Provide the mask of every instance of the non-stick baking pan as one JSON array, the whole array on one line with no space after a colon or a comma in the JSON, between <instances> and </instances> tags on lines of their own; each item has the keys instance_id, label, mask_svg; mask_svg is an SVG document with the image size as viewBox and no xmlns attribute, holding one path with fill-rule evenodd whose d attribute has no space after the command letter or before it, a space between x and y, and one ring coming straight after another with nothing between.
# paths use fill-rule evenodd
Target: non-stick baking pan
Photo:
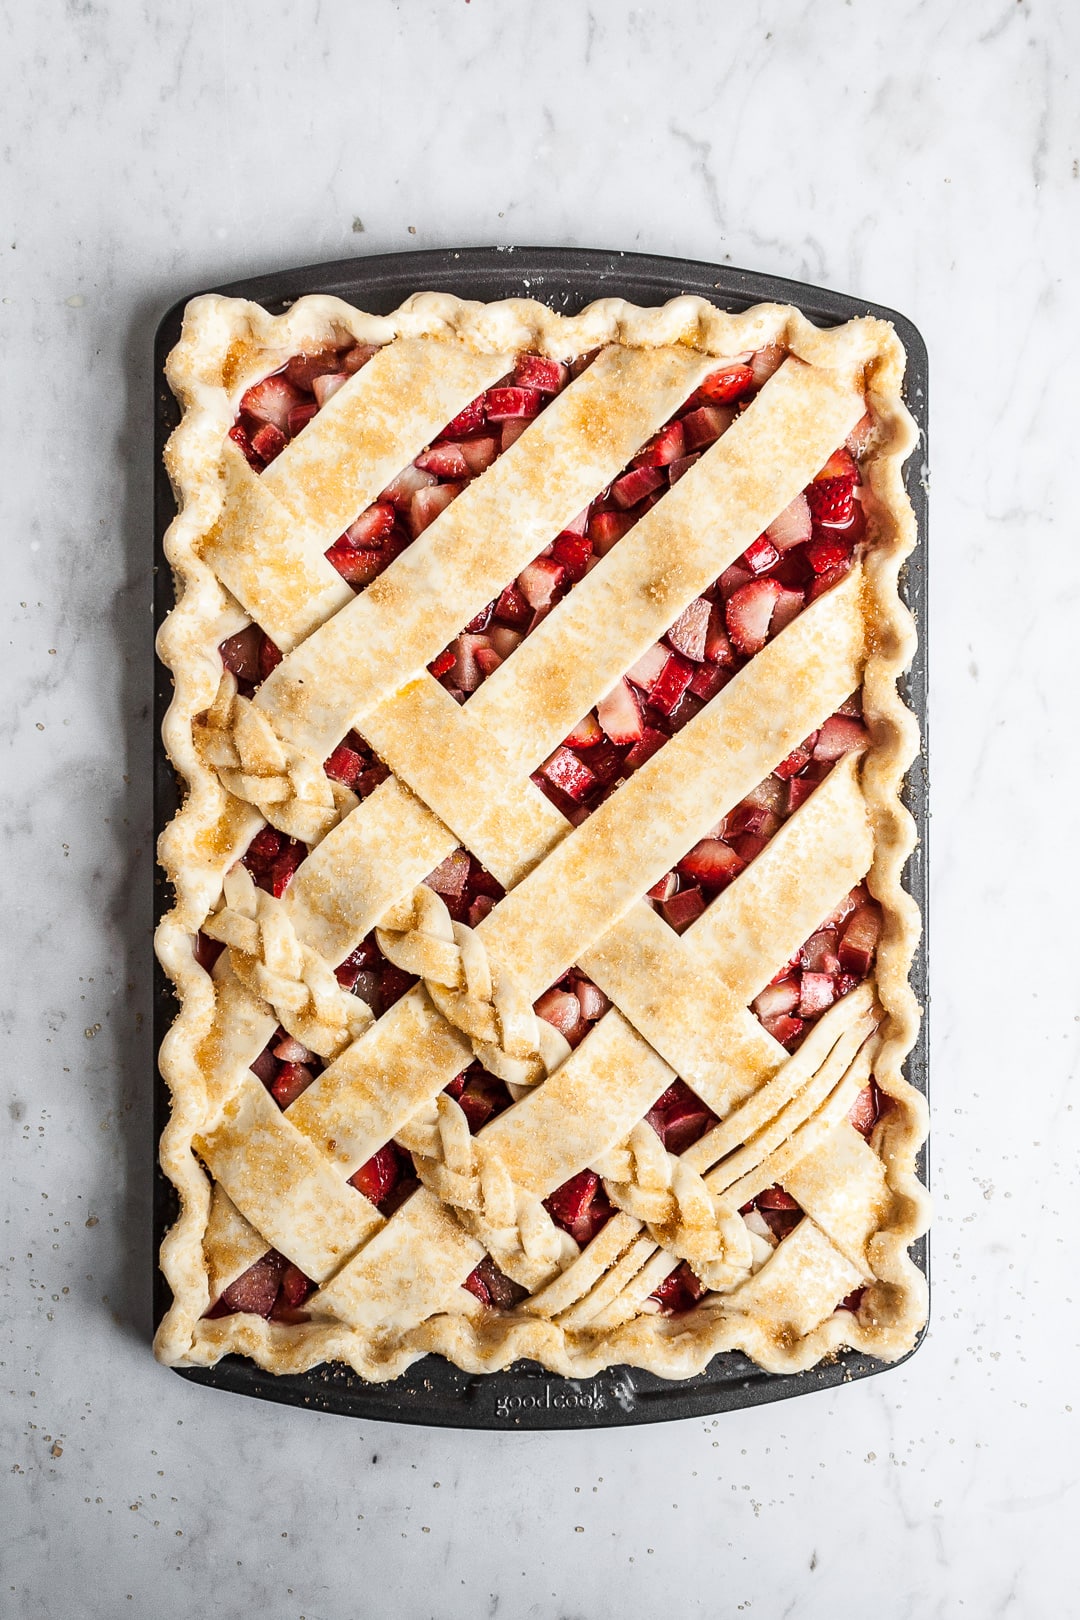
<instances>
[{"instance_id":1,"label":"non-stick baking pan","mask_svg":"<svg viewBox=\"0 0 1080 1620\"><path fill-rule=\"evenodd\" d=\"M903 570L902 589L919 627L919 651L900 690L923 727L923 753L909 774L904 798L919 826L920 842L906 869L905 885L923 911L924 931L911 976L917 997L927 1004L928 788L926 767L927 405L928 364L925 343L912 321L894 311L819 287L717 264L605 250L506 248L474 248L387 254L286 270L235 282L212 290L257 301L275 314L306 293L330 293L372 313L388 313L416 290L439 290L482 301L527 296L570 314L596 298L616 295L646 307L688 292L735 312L763 300L793 304L824 328L867 314L892 321L908 353L904 398L920 429L920 442L904 471L918 523L918 546ZM577 1382L555 1378L533 1363L519 1362L503 1373L471 1376L438 1357L425 1357L394 1382L372 1386L344 1364L326 1364L300 1375L274 1376L243 1358L229 1356L210 1369L178 1369L190 1381L292 1405L383 1421L483 1429L532 1429L603 1427L698 1417L798 1396L888 1371L887 1364L849 1350L801 1374L769 1375L738 1352L721 1353L698 1376L675 1383L626 1366ZM163 535L176 510L161 454L180 413L163 377L166 356L179 338L185 298L166 313L157 330L155 354L155 623L159 624L172 605L172 579L162 551ZM178 783L160 741L160 723L172 695L168 671L156 665L155 823L160 831L178 807ZM156 1266L157 1247L176 1214L176 1192L158 1168L153 1203L156 1321L166 1310L169 1288ZM165 975L155 963L155 1046L175 1017L176 1003ZM924 1017L918 1042L905 1065L908 1079L925 1094L928 1081L928 1026ZM159 1136L169 1108L166 1086L155 1077L155 1136ZM914 1260L928 1276L928 1243L924 1236L913 1247ZM156 881L159 912L170 904L169 888L160 872ZM926 1181L929 1162L924 1148L919 1171Z\"/></svg>"}]
</instances>

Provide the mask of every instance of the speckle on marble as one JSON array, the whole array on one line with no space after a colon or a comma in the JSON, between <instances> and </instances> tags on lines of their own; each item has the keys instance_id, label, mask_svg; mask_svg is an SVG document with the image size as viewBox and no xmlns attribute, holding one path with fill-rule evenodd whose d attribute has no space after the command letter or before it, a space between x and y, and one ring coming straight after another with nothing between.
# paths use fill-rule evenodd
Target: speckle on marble
<instances>
[{"instance_id":1,"label":"speckle on marble","mask_svg":"<svg viewBox=\"0 0 1080 1620\"><path fill-rule=\"evenodd\" d=\"M1065 1615L1075 1601L1078 1121L1071 1093L1080 1038L1075 939L1076 865L1062 835L1075 817L1076 395L1080 228L1080 9L1062 0L727 5L499 4L497 0L135 7L80 0L47 6L5 2L4 18L0 449L9 627L4 662L4 1113L8 1125L2 1349L5 1540L0 1609L14 1620L260 1614L310 1620L399 1619L623 1620L640 1614L949 1617ZM283 266L389 249L512 242L621 247L699 257L820 282L905 310L923 330L931 352L932 444L935 1320L927 1344L906 1368L846 1389L710 1421L611 1433L485 1436L357 1424L193 1388L149 1358L150 979L150 349L159 314L187 290Z\"/></svg>"}]
</instances>

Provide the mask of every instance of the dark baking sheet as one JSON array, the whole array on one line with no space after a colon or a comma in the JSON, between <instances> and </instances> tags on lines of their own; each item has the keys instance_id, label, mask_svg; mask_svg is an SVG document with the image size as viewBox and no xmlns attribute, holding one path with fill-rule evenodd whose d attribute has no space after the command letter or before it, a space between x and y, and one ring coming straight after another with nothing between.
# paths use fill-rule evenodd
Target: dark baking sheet
<instances>
[{"instance_id":1,"label":"dark baking sheet","mask_svg":"<svg viewBox=\"0 0 1080 1620\"><path fill-rule=\"evenodd\" d=\"M309 292L332 293L372 313L388 313L414 291L433 289L484 301L527 295L569 314L598 297L616 295L646 307L689 292L736 311L760 301L790 302L823 327L869 313L892 321L908 353L905 399L921 430L921 441L906 467L906 485L918 519L919 543L905 570L903 590L919 624L920 644L913 667L901 690L923 725L924 751L911 772L904 797L919 826L921 841L907 868L905 884L927 916L926 634L927 546L927 352L919 331L904 315L829 290L726 266L663 257L595 250L474 248L390 254L298 268L238 281L212 290L257 301L275 313ZM613 1368L590 1380L568 1382L524 1361L501 1373L474 1377L435 1357L426 1357L393 1383L370 1386L345 1365L325 1365L301 1375L275 1377L243 1358L229 1356L212 1369L182 1369L181 1375L194 1382L280 1402L369 1419L466 1428L519 1429L602 1427L697 1417L797 1396L889 1370L884 1364L850 1351L805 1373L772 1376L732 1351L717 1356L702 1374L677 1384L629 1367ZM179 337L184 300L169 310L157 330L155 357L155 622L159 624L172 604L172 583L161 540L175 509L160 453L180 413L163 377L166 356ZM155 821L159 831L178 808L178 785L160 742L160 724L172 690L167 670L156 665ZM168 1286L156 1266L156 1250L177 1209L174 1189L157 1168L154 1202L155 1321L168 1306ZM172 990L156 963L155 1035L158 1046L176 1013ZM924 1019L918 1043L905 1068L910 1081L925 1093L928 1080L928 1026ZM927 1001L926 932L913 967L913 986L924 1007ZM169 1104L165 1084L156 1076L156 1137L164 1126ZM924 1237L913 1246L914 1260L928 1276L928 1243ZM168 907L167 884L157 875L159 907ZM929 1169L924 1149L920 1171L925 1180Z\"/></svg>"}]
</instances>

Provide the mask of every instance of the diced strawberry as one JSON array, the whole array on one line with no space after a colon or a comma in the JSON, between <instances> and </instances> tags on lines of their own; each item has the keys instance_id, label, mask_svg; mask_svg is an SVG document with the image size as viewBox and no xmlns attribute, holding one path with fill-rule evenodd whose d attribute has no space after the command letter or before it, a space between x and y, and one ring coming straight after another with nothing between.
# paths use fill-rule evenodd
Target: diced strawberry
<instances>
[{"instance_id":1,"label":"diced strawberry","mask_svg":"<svg viewBox=\"0 0 1080 1620\"><path fill-rule=\"evenodd\" d=\"M686 449L690 451L706 448L720 438L734 420L734 413L731 409L715 405L703 405L689 413L681 419Z\"/></svg>"},{"instance_id":2,"label":"diced strawberry","mask_svg":"<svg viewBox=\"0 0 1080 1620\"><path fill-rule=\"evenodd\" d=\"M267 1046L260 1055L249 1064L251 1070L262 1082L269 1089L277 1075L279 1064L273 1053L273 1049L279 1039L276 1033Z\"/></svg>"},{"instance_id":3,"label":"diced strawberry","mask_svg":"<svg viewBox=\"0 0 1080 1620\"><path fill-rule=\"evenodd\" d=\"M436 482L434 476L411 465L401 471L381 493L379 497L379 503L388 503L405 512L409 510L413 496L422 489L433 487Z\"/></svg>"},{"instance_id":4,"label":"diced strawberry","mask_svg":"<svg viewBox=\"0 0 1080 1620\"><path fill-rule=\"evenodd\" d=\"M575 983L575 992L580 1006L582 1018L589 1022L594 1022L603 1016L609 1009L611 1004L607 996L591 981L581 979Z\"/></svg>"},{"instance_id":5,"label":"diced strawberry","mask_svg":"<svg viewBox=\"0 0 1080 1620\"><path fill-rule=\"evenodd\" d=\"M804 777L796 777L788 783L788 799L787 808L788 814L794 814L805 802L811 795L818 785L817 781Z\"/></svg>"},{"instance_id":6,"label":"diced strawberry","mask_svg":"<svg viewBox=\"0 0 1080 1620\"><path fill-rule=\"evenodd\" d=\"M853 514L854 502L854 478L834 477L817 480L807 488L806 494L812 516L816 523L841 525L849 522Z\"/></svg>"},{"instance_id":7,"label":"diced strawberry","mask_svg":"<svg viewBox=\"0 0 1080 1620\"><path fill-rule=\"evenodd\" d=\"M290 358L284 370L284 376L297 389L306 393L312 393L315 377L328 373L339 372L345 368L340 352L333 345L327 345L317 350L299 353Z\"/></svg>"},{"instance_id":8,"label":"diced strawberry","mask_svg":"<svg viewBox=\"0 0 1080 1620\"><path fill-rule=\"evenodd\" d=\"M801 590L782 588L775 605L770 625L770 633L774 636L778 634L800 614L805 604L805 596Z\"/></svg>"},{"instance_id":9,"label":"diced strawberry","mask_svg":"<svg viewBox=\"0 0 1080 1620\"><path fill-rule=\"evenodd\" d=\"M860 477L858 466L851 454L846 448L842 447L833 453L814 479L815 484L838 478L845 478L857 484Z\"/></svg>"},{"instance_id":10,"label":"diced strawberry","mask_svg":"<svg viewBox=\"0 0 1080 1620\"><path fill-rule=\"evenodd\" d=\"M668 739L666 733L645 724L641 740L631 747L624 760L624 767L630 771L636 770L662 748Z\"/></svg>"},{"instance_id":11,"label":"diced strawberry","mask_svg":"<svg viewBox=\"0 0 1080 1620\"><path fill-rule=\"evenodd\" d=\"M219 644L218 650L224 667L240 679L255 683L261 678L259 662L263 634L258 625L251 624Z\"/></svg>"},{"instance_id":12,"label":"diced strawberry","mask_svg":"<svg viewBox=\"0 0 1080 1620\"><path fill-rule=\"evenodd\" d=\"M636 517L628 512L599 512L590 519L587 534L596 554L600 556L605 556L633 525Z\"/></svg>"},{"instance_id":13,"label":"diced strawberry","mask_svg":"<svg viewBox=\"0 0 1080 1620\"><path fill-rule=\"evenodd\" d=\"M526 624L532 615L532 609L515 581L503 590L496 604L495 616L512 626L520 626Z\"/></svg>"},{"instance_id":14,"label":"diced strawberry","mask_svg":"<svg viewBox=\"0 0 1080 1620\"><path fill-rule=\"evenodd\" d=\"M468 853L463 849L457 849L445 858L428 876L424 881L427 887L446 898L461 896L464 892L470 876L471 863Z\"/></svg>"},{"instance_id":15,"label":"diced strawberry","mask_svg":"<svg viewBox=\"0 0 1080 1620\"><path fill-rule=\"evenodd\" d=\"M711 613L714 605L700 597L688 604L667 633L666 639L673 648L695 663L705 660Z\"/></svg>"},{"instance_id":16,"label":"diced strawberry","mask_svg":"<svg viewBox=\"0 0 1080 1620\"><path fill-rule=\"evenodd\" d=\"M769 1209L793 1212L801 1209L796 1200L792 1197L779 1185L775 1185L759 1194L755 1202L760 1209Z\"/></svg>"},{"instance_id":17,"label":"diced strawberry","mask_svg":"<svg viewBox=\"0 0 1080 1620\"><path fill-rule=\"evenodd\" d=\"M868 738L866 728L860 720L835 713L827 719L819 732L813 751L814 759L820 761L832 761L849 752L863 750L867 746Z\"/></svg>"},{"instance_id":18,"label":"diced strawberry","mask_svg":"<svg viewBox=\"0 0 1080 1620\"><path fill-rule=\"evenodd\" d=\"M350 748L343 744L335 748L324 764L324 771L327 776L351 788L356 782L365 763L362 757Z\"/></svg>"},{"instance_id":19,"label":"diced strawberry","mask_svg":"<svg viewBox=\"0 0 1080 1620\"><path fill-rule=\"evenodd\" d=\"M489 388L485 397L485 412L489 421L500 422L509 419L528 419L537 415L542 405L542 395L538 388L517 386Z\"/></svg>"},{"instance_id":20,"label":"diced strawberry","mask_svg":"<svg viewBox=\"0 0 1080 1620\"><path fill-rule=\"evenodd\" d=\"M557 1189L543 1203L555 1222L569 1232L581 1248L586 1248L613 1213L611 1205L595 1172L584 1170Z\"/></svg>"},{"instance_id":21,"label":"diced strawberry","mask_svg":"<svg viewBox=\"0 0 1080 1620\"><path fill-rule=\"evenodd\" d=\"M809 540L812 533L812 520L806 494L800 493L768 526L765 532L776 548L782 553Z\"/></svg>"},{"instance_id":22,"label":"diced strawberry","mask_svg":"<svg viewBox=\"0 0 1080 1620\"><path fill-rule=\"evenodd\" d=\"M710 604L710 609L704 646L704 656L707 661L726 668L734 663L734 653L725 628L724 609L715 602Z\"/></svg>"},{"instance_id":23,"label":"diced strawberry","mask_svg":"<svg viewBox=\"0 0 1080 1620\"><path fill-rule=\"evenodd\" d=\"M580 1002L576 994L555 987L544 992L534 1005L535 1014L554 1027L569 1041L573 1042L575 1036L582 1032L579 1027L584 1021Z\"/></svg>"},{"instance_id":24,"label":"diced strawberry","mask_svg":"<svg viewBox=\"0 0 1080 1620\"><path fill-rule=\"evenodd\" d=\"M869 1137L879 1115L879 1091L873 1080L857 1094L848 1116L850 1124L865 1137Z\"/></svg>"},{"instance_id":25,"label":"diced strawberry","mask_svg":"<svg viewBox=\"0 0 1080 1620\"><path fill-rule=\"evenodd\" d=\"M482 394L465 407L444 429L443 437L452 440L457 440L468 434L474 433L483 427L485 420L485 398Z\"/></svg>"},{"instance_id":26,"label":"diced strawberry","mask_svg":"<svg viewBox=\"0 0 1080 1620\"><path fill-rule=\"evenodd\" d=\"M264 470L264 464L262 460L253 449L250 436L244 423L237 421L229 430L228 437L242 452L249 465L257 474Z\"/></svg>"},{"instance_id":27,"label":"diced strawberry","mask_svg":"<svg viewBox=\"0 0 1080 1620\"><path fill-rule=\"evenodd\" d=\"M393 529L396 515L394 506L388 502L378 502L367 507L347 529L344 537L356 548L377 548Z\"/></svg>"},{"instance_id":28,"label":"diced strawberry","mask_svg":"<svg viewBox=\"0 0 1080 1620\"><path fill-rule=\"evenodd\" d=\"M696 666L676 652L670 652L658 676L648 691L648 702L662 714L670 715L693 678Z\"/></svg>"},{"instance_id":29,"label":"diced strawberry","mask_svg":"<svg viewBox=\"0 0 1080 1620\"><path fill-rule=\"evenodd\" d=\"M357 549L341 538L325 554L327 559L350 585L360 588L368 584L384 570L393 558L385 548L373 549Z\"/></svg>"},{"instance_id":30,"label":"diced strawberry","mask_svg":"<svg viewBox=\"0 0 1080 1620\"><path fill-rule=\"evenodd\" d=\"M555 594L566 581L567 573L563 565L552 558L541 557L526 566L517 579L517 586L530 607L535 610L548 605L553 601Z\"/></svg>"},{"instance_id":31,"label":"diced strawberry","mask_svg":"<svg viewBox=\"0 0 1080 1620\"><path fill-rule=\"evenodd\" d=\"M453 644L445 650L428 666L430 674L437 679L445 674L454 667L456 660L456 654Z\"/></svg>"},{"instance_id":32,"label":"diced strawberry","mask_svg":"<svg viewBox=\"0 0 1080 1620\"><path fill-rule=\"evenodd\" d=\"M283 1110L288 1108L293 1101L313 1082L314 1075L311 1069L304 1064L289 1062L282 1064L270 1089L273 1096Z\"/></svg>"},{"instance_id":33,"label":"diced strawberry","mask_svg":"<svg viewBox=\"0 0 1080 1620\"><path fill-rule=\"evenodd\" d=\"M685 444L683 427L681 421L676 420L669 423L651 438L633 459L635 464L641 466L662 467L669 466L685 457Z\"/></svg>"},{"instance_id":34,"label":"diced strawberry","mask_svg":"<svg viewBox=\"0 0 1080 1620\"><path fill-rule=\"evenodd\" d=\"M664 1315L679 1315L691 1310L706 1292L705 1287L684 1260L671 1272L649 1297L658 1303Z\"/></svg>"},{"instance_id":35,"label":"diced strawberry","mask_svg":"<svg viewBox=\"0 0 1080 1620\"><path fill-rule=\"evenodd\" d=\"M272 1249L225 1289L211 1314L247 1313L269 1318L280 1288L282 1274L286 1263L281 1255Z\"/></svg>"},{"instance_id":36,"label":"diced strawberry","mask_svg":"<svg viewBox=\"0 0 1080 1620\"><path fill-rule=\"evenodd\" d=\"M759 388L778 370L785 357L782 347L776 344L767 344L753 354L750 363L755 386Z\"/></svg>"},{"instance_id":37,"label":"diced strawberry","mask_svg":"<svg viewBox=\"0 0 1080 1620\"><path fill-rule=\"evenodd\" d=\"M716 1123L716 1116L682 1079L678 1079L658 1098L646 1116L646 1120L660 1138L668 1152L680 1155Z\"/></svg>"},{"instance_id":38,"label":"diced strawberry","mask_svg":"<svg viewBox=\"0 0 1080 1620\"><path fill-rule=\"evenodd\" d=\"M555 540L551 557L564 568L569 579L576 584L584 577L593 554L592 544L585 536L563 531Z\"/></svg>"},{"instance_id":39,"label":"diced strawberry","mask_svg":"<svg viewBox=\"0 0 1080 1620\"><path fill-rule=\"evenodd\" d=\"M526 1296L526 1290L512 1280L499 1270L490 1256L486 1256L464 1282L463 1286L489 1307L495 1309L510 1309Z\"/></svg>"},{"instance_id":40,"label":"diced strawberry","mask_svg":"<svg viewBox=\"0 0 1080 1620\"><path fill-rule=\"evenodd\" d=\"M415 982L415 977L398 968L394 964L388 963L382 968L380 979L380 994L383 1011L387 1010L409 990Z\"/></svg>"},{"instance_id":41,"label":"diced strawberry","mask_svg":"<svg viewBox=\"0 0 1080 1620\"><path fill-rule=\"evenodd\" d=\"M837 936L835 931L828 929L819 929L801 947L799 954L800 967L811 974L832 975L839 971L839 960L837 954Z\"/></svg>"},{"instance_id":42,"label":"diced strawberry","mask_svg":"<svg viewBox=\"0 0 1080 1620\"><path fill-rule=\"evenodd\" d=\"M736 650L747 656L752 656L763 647L768 637L771 618L782 588L774 579L763 577L740 586L726 602L726 622L729 635Z\"/></svg>"},{"instance_id":43,"label":"diced strawberry","mask_svg":"<svg viewBox=\"0 0 1080 1620\"><path fill-rule=\"evenodd\" d=\"M667 483L665 475L657 466L649 465L636 466L616 480L611 487L611 495L619 507L625 510L636 505L654 490Z\"/></svg>"},{"instance_id":44,"label":"diced strawberry","mask_svg":"<svg viewBox=\"0 0 1080 1620\"><path fill-rule=\"evenodd\" d=\"M514 370L514 382L517 387L549 394L558 393L566 383L569 369L560 362L532 354L522 354L517 357Z\"/></svg>"},{"instance_id":45,"label":"diced strawberry","mask_svg":"<svg viewBox=\"0 0 1080 1620\"><path fill-rule=\"evenodd\" d=\"M728 839L745 834L769 837L774 833L779 823L777 817L768 806L752 801L743 801L725 817L723 825L723 836Z\"/></svg>"},{"instance_id":46,"label":"diced strawberry","mask_svg":"<svg viewBox=\"0 0 1080 1620\"><path fill-rule=\"evenodd\" d=\"M882 918L880 909L874 902L860 907L854 912L846 927L840 942L838 954L841 967L848 973L864 976L869 972L882 928Z\"/></svg>"},{"instance_id":47,"label":"diced strawberry","mask_svg":"<svg viewBox=\"0 0 1080 1620\"><path fill-rule=\"evenodd\" d=\"M604 736L594 712L590 710L564 739L563 746L576 749L588 749L600 743Z\"/></svg>"},{"instance_id":48,"label":"diced strawberry","mask_svg":"<svg viewBox=\"0 0 1080 1620\"><path fill-rule=\"evenodd\" d=\"M285 437L288 433L288 421L290 409L304 402L301 395L283 375L278 374L264 379L247 390L240 400L240 410L257 421L271 424Z\"/></svg>"},{"instance_id":49,"label":"diced strawberry","mask_svg":"<svg viewBox=\"0 0 1080 1620\"><path fill-rule=\"evenodd\" d=\"M622 774L624 757L622 748L615 746L606 738L588 751L587 761L589 768L601 786L605 786L613 782Z\"/></svg>"},{"instance_id":50,"label":"diced strawberry","mask_svg":"<svg viewBox=\"0 0 1080 1620\"><path fill-rule=\"evenodd\" d=\"M750 365L740 362L728 364L709 374L699 386L698 392L702 398L714 404L726 404L739 398L754 385L754 373Z\"/></svg>"},{"instance_id":51,"label":"diced strawberry","mask_svg":"<svg viewBox=\"0 0 1080 1620\"><path fill-rule=\"evenodd\" d=\"M674 486L690 469L700 458L700 452L696 452L683 456L668 465L668 481L670 486Z\"/></svg>"},{"instance_id":52,"label":"diced strawberry","mask_svg":"<svg viewBox=\"0 0 1080 1620\"><path fill-rule=\"evenodd\" d=\"M282 1275L279 1299L289 1307L295 1309L302 1305L314 1289L315 1285L298 1266L290 1262L285 1265Z\"/></svg>"},{"instance_id":53,"label":"diced strawberry","mask_svg":"<svg viewBox=\"0 0 1080 1620\"><path fill-rule=\"evenodd\" d=\"M448 482L417 490L410 500L408 518L410 531L415 538L427 528L453 500L460 491L461 484Z\"/></svg>"},{"instance_id":54,"label":"diced strawberry","mask_svg":"<svg viewBox=\"0 0 1080 1620\"><path fill-rule=\"evenodd\" d=\"M480 895L468 903L467 922L470 927L476 928L492 910L495 903L490 896Z\"/></svg>"},{"instance_id":55,"label":"diced strawberry","mask_svg":"<svg viewBox=\"0 0 1080 1620\"><path fill-rule=\"evenodd\" d=\"M669 899L659 903L659 908L665 920L674 931L680 934L705 911L705 901L700 888L690 887L680 890Z\"/></svg>"},{"instance_id":56,"label":"diced strawberry","mask_svg":"<svg viewBox=\"0 0 1080 1620\"><path fill-rule=\"evenodd\" d=\"M485 679L493 673L500 666L503 661L502 657L490 645L476 649L476 663L481 675Z\"/></svg>"},{"instance_id":57,"label":"diced strawberry","mask_svg":"<svg viewBox=\"0 0 1080 1620\"><path fill-rule=\"evenodd\" d=\"M443 479L467 479L470 475L471 469L460 444L448 442L439 442L434 444L415 458L414 465L421 470Z\"/></svg>"},{"instance_id":58,"label":"diced strawberry","mask_svg":"<svg viewBox=\"0 0 1080 1620\"><path fill-rule=\"evenodd\" d=\"M816 600L835 585L850 571L851 560L849 557L845 562L815 577L814 581L807 594L808 603Z\"/></svg>"},{"instance_id":59,"label":"diced strawberry","mask_svg":"<svg viewBox=\"0 0 1080 1620\"><path fill-rule=\"evenodd\" d=\"M401 1163L395 1145L389 1142L363 1164L349 1179L349 1184L366 1197L376 1207L382 1204L398 1184L401 1173Z\"/></svg>"},{"instance_id":60,"label":"diced strawberry","mask_svg":"<svg viewBox=\"0 0 1080 1620\"><path fill-rule=\"evenodd\" d=\"M758 1018L764 1022L792 1012L797 1008L800 1000L800 986L798 978L787 977L767 986L754 1000L753 1009Z\"/></svg>"},{"instance_id":61,"label":"diced strawberry","mask_svg":"<svg viewBox=\"0 0 1080 1620\"><path fill-rule=\"evenodd\" d=\"M597 708L597 719L610 741L619 746L641 742L643 734L643 723L639 705L632 689L625 679L619 681L614 689L602 699Z\"/></svg>"},{"instance_id":62,"label":"diced strawberry","mask_svg":"<svg viewBox=\"0 0 1080 1620\"><path fill-rule=\"evenodd\" d=\"M466 440L457 446L464 461L468 474L476 477L494 463L500 451L500 442L491 436L472 440Z\"/></svg>"},{"instance_id":63,"label":"diced strawberry","mask_svg":"<svg viewBox=\"0 0 1080 1620\"><path fill-rule=\"evenodd\" d=\"M707 838L699 841L678 863L679 872L710 888L719 888L727 885L742 869L743 863L733 849L720 838Z\"/></svg>"},{"instance_id":64,"label":"diced strawberry","mask_svg":"<svg viewBox=\"0 0 1080 1620\"><path fill-rule=\"evenodd\" d=\"M541 773L546 779L576 802L580 802L598 785L594 774L578 757L565 747L559 747L541 767Z\"/></svg>"},{"instance_id":65,"label":"diced strawberry","mask_svg":"<svg viewBox=\"0 0 1080 1620\"><path fill-rule=\"evenodd\" d=\"M254 452L267 464L279 455L287 443L286 435L271 423L265 423L251 436L251 445Z\"/></svg>"},{"instance_id":66,"label":"diced strawberry","mask_svg":"<svg viewBox=\"0 0 1080 1620\"><path fill-rule=\"evenodd\" d=\"M803 972L801 979L801 989L799 1007L799 1016L805 1019L815 1018L831 1006L835 998L834 983L831 975L822 973Z\"/></svg>"},{"instance_id":67,"label":"diced strawberry","mask_svg":"<svg viewBox=\"0 0 1080 1620\"><path fill-rule=\"evenodd\" d=\"M740 589L745 585L751 582L754 577L749 570L740 563L736 563L729 566L720 576L717 582L718 593L725 602Z\"/></svg>"},{"instance_id":68,"label":"diced strawberry","mask_svg":"<svg viewBox=\"0 0 1080 1620\"><path fill-rule=\"evenodd\" d=\"M631 682L640 689L648 693L658 680L670 655L669 650L661 643L656 643L645 652L628 670L625 679Z\"/></svg>"},{"instance_id":69,"label":"diced strawberry","mask_svg":"<svg viewBox=\"0 0 1080 1620\"><path fill-rule=\"evenodd\" d=\"M821 575L842 565L850 559L852 547L841 537L834 538L826 534L815 537L805 548L805 555L815 575Z\"/></svg>"},{"instance_id":70,"label":"diced strawberry","mask_svg":"<svg viewBox=\"0 0 1080 1620\"><path fill-rule=\"evenodd\" d=\"M652 887L647 890L647 898L661 901L669 899L677 892L679 885L679 880L677 875L674 871L670 871L657 881Z\"/></svg>"},{"instance_id":71,"label":"diced strawberry","mask_svg":"<svg viewBox=\"0 0 1080 1620\"><path fill-rule=\"evenodd\" d=\"M779 553L776 547L767 536L763 535L752 543L743 554L742 561L754 575L766 573L779 560Z\"/></svg>"},{"instance_id":72,"label":"diced strawberry","mask_svg":"<svg viewBox=\"0 0 1080 1620\"><path fill-rule=\"evenodd\" d=\"M793 1044L803 1032L804 1026L803 1021L795 1015L779 1014L761 1020L768 1033L782 1045L790 1049Z\"/></svg>"},{"instance_id":73,"label":"diced strawberry","mask_svg":"<svg viewBox=\"0 0 1080 1620\"><path fill-rule=\"evenodd\" d=\"M745 865L749 865L765 848L770 840L768 835L764 834L743 833L732 835L728 841Z\"/></svg>"},{"instance_id":74,"label":"diced strawberry","mask_svg":"<svg viewBox=\"0 0 1080 1620\"><path fill-rule=\"evenodd\" d=\"M455 663L452 683L461 691L468 694L476 690L490 670L486 670L480 656L483 651L493 651L489 639L483 635L462 633L452 645L455 652Z\"/></svg>"}]
</instances>

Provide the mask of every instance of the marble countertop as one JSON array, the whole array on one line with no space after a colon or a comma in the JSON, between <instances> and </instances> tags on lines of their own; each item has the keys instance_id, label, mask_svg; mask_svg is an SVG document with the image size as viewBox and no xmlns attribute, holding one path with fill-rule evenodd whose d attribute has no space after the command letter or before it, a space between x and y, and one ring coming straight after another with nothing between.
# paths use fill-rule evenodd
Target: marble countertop
<instances>
[{"instance_id":1,"label":"marble countertop","mask_svg":"<svg viewBox=\"0 0 1080 1620\"><path fill-rule=\"evenodd\" d=\"M4 1124L3 1520L0 1607L15 1620L260 1614L309 1620L678 1615L1029 1616L1071 1612L1077 1487L1076 1426L1078 1116L1071 1101L1080 1026L1073 928L1078 879L1061 835L1075 811L1075 372L1080 314L1080 107L1070 69L1080 51L1080 12L1066 0L920 0L660 6L436 0L136 8L84 0L5 4L3 85L2 478L8 628L4 658ZM910 1364L858 1385L718 1419L615 1432L491 1435L400 1428L300 1412L190 1386L149 1357L150 988L151 338L162 311L184 293L244 274L377 251L478 243L606 246L683 255L811 280L904 310L924 331L931 357L935 1303L930 1336Z\"/></svg>"}]
</instances>

